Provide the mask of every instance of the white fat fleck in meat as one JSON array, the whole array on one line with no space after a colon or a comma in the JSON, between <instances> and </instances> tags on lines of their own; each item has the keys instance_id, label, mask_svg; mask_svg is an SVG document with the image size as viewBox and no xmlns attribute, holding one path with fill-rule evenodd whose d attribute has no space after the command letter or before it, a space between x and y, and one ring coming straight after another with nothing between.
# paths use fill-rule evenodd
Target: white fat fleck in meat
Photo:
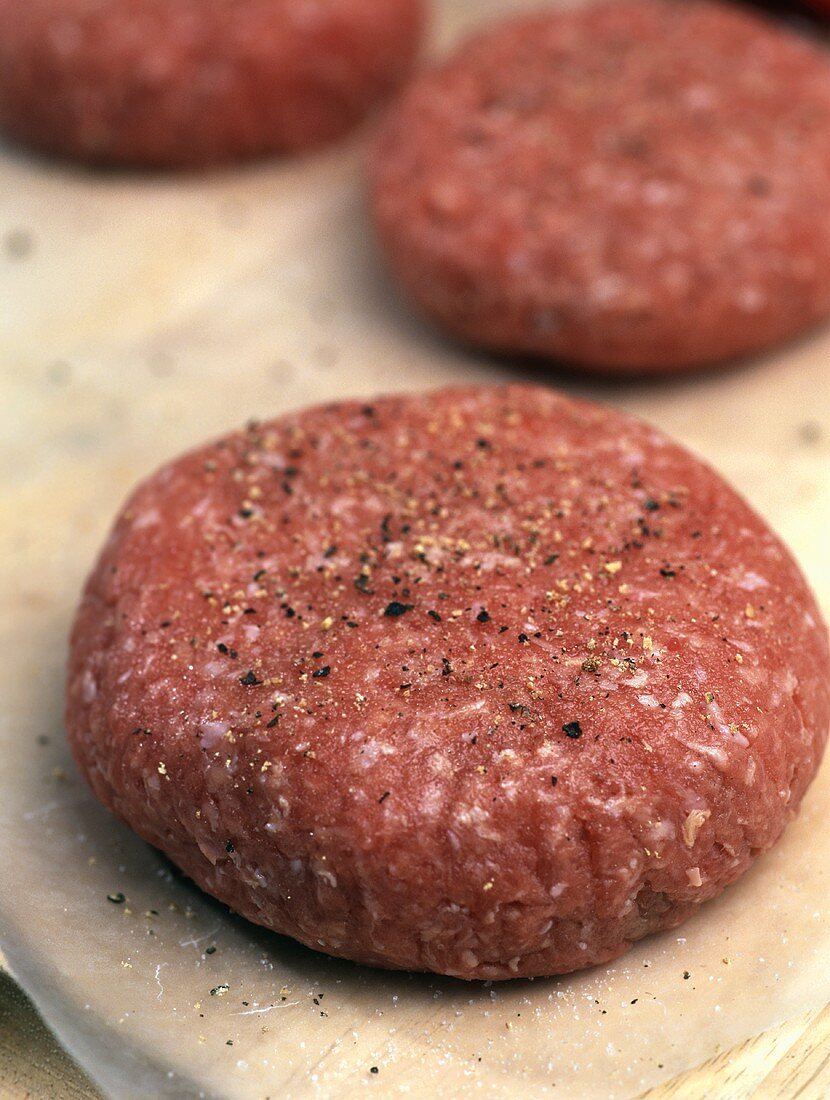
<instances>
[{"instance_id":1,"label":"white fat fleck in meat","mask_svg":"<svg viewBox=\"0 0 830 1100\"><path fill-rule=\"evenodd\" d=\"M46 32L49 41L55 52L62 56L68 57L75 53L83 45L84 33L77 19L72 17L60 18L56 16L47 25Z\"/></svg>"},{"instance_id":2,"label":"white fat fleck in meat","mask_svg":"<svg viewBox=\"0 0 830 1100\"><path fill-rule=\"evenodd\" d=\"M81 692L82 702L87 705L91 704L95 699L98 693L97 684L94 676L88 668L83 675L81 685Z\"/></svg>"},{"instance_id":3,"label":"white fat fleck in meat","mask_svg":"<svg viewBox=\"0 0 830 1100\"><path fill-rule=\"evenodd\" d=\"M455 816L455 824L460 828L472 828L479 838L496 841L502 838L500 830L492 828L489 824L490 820L490 815L488 811L479 806L472 805L467 808L459 810Z\"/></svg>"},{"instance_id":4,"label":"white fat fleck in meat","mask_svg":"<svg viewBox=\"0 0 830 1100\"><path fill-rule=\"evenodd\" d=\"M485 699L478 699L471 702L462 707L457 707L453 709L453 713L455 716L465 714L474 713L482 709L485 705ZM422 735L412 730L413 736L420 736Z\"/></svg>"},{"instance_id":5,"label":"white fat fleck in meat","mask_svg":"<svg viewBox=\"0 0 830 1100\"><path fill-rule=\"evenodd\" d=\"M596 807L604 815L616 818L620 818L628 807L630 802L629 797L623 793L616 797L609 797L589 796L586 800L587 804Z\"/></svg>"},{"instance_id":6,"label":"white fat fleck in meat","mask_svg":"<svg viewBox=\"0 0 830 1100\"><path fill-rule=\"evenodd\" d=\"M765 668L752 666L746 663L736 667L740 678L746 682L754 686L758 686L765 682L768 677L768 673Z\"/></svg>"},{"instance_id":7,"label":"white fat fleck in meat","mask_svg":"<svg viewBox=\"0 0 830 1100\"><path fill-rule=\"evenodd\" d=\"M786 669L776 672L772 676L772 682L774 689L771 699L771 705L774 707L780 706L783 700L787 700L791 699L798 685L798 679L794 675L790 669Z\"/></svg>"},{"instance_id":8,"label":"white fat fleck in meat","mask_svg":"<svg viewBox=\"0 0 830 1100\"><path fill-rule=\"evenodd\" d=\"M445 796L442 783L440 782L430 784L423 792L419 809L422 817L426 819L436 818L443 811L445 804Z\"/></svg>"},{"instance_id":9,"label":"white fat fleck in meat","mask_svg":"<svg viewBox=\"0 0 830 1100\"><path fill-rule=\"evenodd\" d=\"M324 882L333 889L337 887L337 878L329 869L316 865L313 869L315 876Z\"/></svg>"},{"instance_id":10,"label":"white fat fleck in meat","mask_svg":"<svg viewBox=\"0 0 830 1100\"><path fill-rule=\"evenodd\" d=\"M683 96L689 108L698 111L709 111L718 107L721 99L718 89L714 85L703 83L697 83L688 87L685 91Z\"/></svg>"},{"instance_id":11,"label":"white fat fleck in meat","mask_svg":"<svg viewBox=\"0 0 830 1100\"><path fill-rule=\"evenodd\" d=\"M674 709L681 709L685 707L693 701L691 696L684 691L680 691L670 705Z\"/></svg>"},{"instance_id":12,"label":"white fat fleck in meat","mask_svg":"<svg viewBox=\"0 0 830 1100\"><path fill-rule=\"evenodd\" d=\"M196 836L196 841L199 848L202 853L209 862L214 866L222 858L223 850L206 835Z\"/></svg>"},{"instance_id":13,"label":"white fat fleck in meat","mask_svg":"<svg viewBox=\"0 0 830 1100\"><path fill-rule=\"evenodd\" d=\"M388 756L396 754L396 749L388 743L379 741L375 739L361 740L361 747L356 758L360 766L365 769L373 767L381 757Z\"/></svg>"},{"instance_id":14,"label":"white fat fleck in meat","mask_svg":"<svg viewBox=\"0 0 830 1100\"><path fill-rule=\"evenodd\" d=\"M736 582L739 587L747 591L755 591L759 589L769 587L768 581L757 573L752 571L747 571Z\"/></svg>"},{"instance_id":15,"label":"white fat fleck in meat","mask_svg":"<svg viewBox=\"0 0 830 1100\"><path fill-rule=\"evenodd\" d=\"M626 679L620 682L622 686L636 689L646 686L649 681L649 673L645 670L641 669Z\"/></svg>"},{"instance_id":16,"label":"white fat fleck in meat","mask_svg":"<svg viewBox=\"0 0 830 1100\"><path fill-rule=\"evenodd\" d=\"M729 726L726 722L721 708L715 700L708 704L709 711L717 726L717 729L725 736L730 736L731 732Z\"/></svg>"},{"instance_id":17,"label":"white fat fleck in meat","mask_svg":"<svg viewBox=\"0 0 830 1100\"><path fill-rule=\"evenodd\" d=\"M687 816L683 824L682 830L683 840L687 847L691 848L694 844L699 830L712 814L710 810L693 809Z\"/></svg>"},{"instance_id":18,"label":"white fat fleck in meat","mask_svg":"<svg viewBox=\"0 0 830 1100\"><path fill-rule=\"evenodd\" d=\"M706 757L721 771L727 770L729 761L728 755L723 749L718 747L691 742L684 742L689 749Z\"/></svg>"},{"instance_id":19,"label":"white fat fleck in meat","mask_svg":"<svg viewBox=\"0 0 830 1100\"><path fill-rule=\"evenodd\" d=\"M597 305L605 305L617 300L625 291L625 280L619 274L608 273L598 277L590 287L589 296L592 302Z\"/></svg>"},{"instance_id":20,"label":"white fat fleck in meat","mask_svg":"<svg viewBox=\"0 0 830 1100\"><path fill-rule=\"evenodd\" d=\"M401 557L405 549L405 543L398 541L386 543L383 552L384 560L395 560Z\"/></svg>"},{"instance_id":21,"label":"white fat fleck in meat","mask_svg":"<svg viewBox=\"0 0 830 1100\"><path fill-rule=\"evenodd\" d=\"M701 887L703 883L699 867L693 867L695 868L687 869L686 874L690 884L695 887Z\"/></svg>"},{"instance_id":22,"label":"white fat fleck in meat","mask_svg":"<svg viewBox=\"0 0 830 1100\"><path fill-rule=\"evenodd\" d=\"M567 887L567 883L555 883L548 891L551 898L555 899L561 896L566 891Z\"/></svg>"},{"instance_id":23,"label":"white fat fleck in meat","mask_svg":"<svg viewBox=\"0 0 830 1100\"><path fill-rule=\"evenodd\" d=\"M494 551L482 554L475 559L475 565L478 572L491 572L495 570L514 569L521 567L521 560L515 557L509 557ZM433 565L440 564L438 560L442 555L436 551L432 551L428 549L426 555L428 562Z\"/></svg>"},{"instance_id":24,"label":"white fat fleck in meat","mask_svg":"<svg viewBox=\"0 0 830 1100\"><path fill-rule=\"evenodd\" d=\"M530 645L544 652L554 655L558 657L561 652L561 647L553 644L542 639L538 639L531 636L529 640ZM577 665L581 664L580 658L576 657L567 662L560 663L569 663L573 665Z\"/></svg>"},{"instance_id":25,"label":"white fat fleck in meat","mask_svg":"<svg viewBox=\"0 0 830 1100\"><path fill-rule=\"evenodd\" d=\"M141 530L151 526L157 526L161 521L161 514L157 508L152 508L144 511L137 517L133 520L133 530Z\"/></svg>"},{"instance_id":26,"label":"white fat fleck in meat","mask_svg":"<svg viewBox=\"0 0 830 1100\"><path fill-rule=\"evenodd\" d=\"M211 660L204 663L202 667L204 672L211 680L215 680L224 676L230 678L231 674L229 670L228 663L216 660Z\"/></svg>"},{"instance_id":27,"label":"white fat fleck in meat","mask_svg":"<svg viewBox=\"0 0 830 1100\"><path fill-rule=\"evenodd\" d=\"M646 182L642 189L642 196L645 203L653 207L658 207L676 203L682 195L682 189L666 181L654 179Z\"/></svg>"},{"instance_id":28,"label":"white fat fleck in meat","mask_svg":"<svg viewBox=\"0 0 830 1100\"><path fill-rule=\"evenodd\" d=\"M203 746L209 750L213 750L217 744L229 731L231 727L229 723L221 721L213 721L202 723L199 728L202 734L201 741Z\"/></svg>"},{"instance_id":29,"label":"white fat fleck in meat","mask_svg":"<svg viewBox=\"0 0 830 1100\"><path fill-rule=\"evenodd\" d=\"M767 301L767 297L762 290L758 287L747 284L739 289L737 296L737 301L739 306L744 312L751 313L757 313L763 308Z\"/></svg>"}]
</instances>

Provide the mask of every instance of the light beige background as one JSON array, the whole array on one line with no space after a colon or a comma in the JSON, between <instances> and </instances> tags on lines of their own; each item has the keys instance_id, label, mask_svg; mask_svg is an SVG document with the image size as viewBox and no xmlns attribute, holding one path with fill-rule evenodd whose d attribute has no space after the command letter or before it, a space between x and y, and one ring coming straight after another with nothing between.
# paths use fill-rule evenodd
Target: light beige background
<instances>
[{"instance_id":1,"label":"light beige background","mask_svg":"<svg viewBox=\"0 0 830 1100\"><path fill-rule=\"evenodd\" d=\"M463 353L413 318L380 273L367 231L361 188L363 137L302 163L274 163L201 178L85 174L0 149L0 693L0 940L12 969L67 1045L102 1085L120 1097L195 1095L238 1098L391 1095L543 1096L624 1100L780 1020L830 1001L830 830L830 775L826 769L782 844L734 888L679 932L644 942L619 964L571 978L485 987L426 977L377 973L325 959L237 920L198 892L92 802L67 757L60 721L66 631L79 586L117 506L134 481L185 447L242 422L322 399L454 382L529 377L590 395L649 418L715 463L786 537L830 611L830 332L732 371L663 385L592 385ZM447 0L440 41L510 0ZM116 890L128 897L120 907L106 900Z\"/></svg>"}]
</instances>

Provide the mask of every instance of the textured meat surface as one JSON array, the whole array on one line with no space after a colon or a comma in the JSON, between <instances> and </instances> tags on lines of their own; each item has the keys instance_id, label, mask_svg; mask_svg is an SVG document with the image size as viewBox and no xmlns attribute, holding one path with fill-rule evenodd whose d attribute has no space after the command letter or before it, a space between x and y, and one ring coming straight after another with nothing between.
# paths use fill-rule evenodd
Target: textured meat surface
<instances>
[{"instance_id":1,"label":"textured meat surface","mask_svg":"<svg viewBox=\"0 0 830 1100\"><path fill-rule=\"evenodd\" d=\"M778 838L817 769L830 722L830 656L820 613L796 564L772 532L716 474L654 429L601 406L574 402L546 389L516 386L448 391L321 407L247 429L170 464L141 485L124 509L86 587L72 635L66 722L75 756L100 799L208 891L251 919L321 950L370 964L492 979L565 972L614 958L647 933L676 925L735 879Z\"/></svg>"},{"instance_id":2,"label":"textured meat surface","mask_svg":"<svg viewBox=\"0 0 830 1100\"><path fill-rule=\"evenodd\" d=\"M458 337L491 349L552 357L606 373L664 373L725 360L782 342L829 316L830 305L830 60L788 30L730 5L688 0L627 0L571 11L512 18L469 42L441 68L413 81L396 110L374 156L371 205L388 262L414 302Z\"/></svg>"},{"instance_id":3,"label":"textured meat surface","mask_svg":"<svg viewBox=\"0 0 830 1100\"><path fill-rule=\"evenodd\" d=\"M205 164L275 152L301 150L335 138L357 123L375 102L396 87L409 71L421 36L422 0L0 0L0 125L15 138L50 151L95 162L156 166Z\"/></svg>"}]
</instances>

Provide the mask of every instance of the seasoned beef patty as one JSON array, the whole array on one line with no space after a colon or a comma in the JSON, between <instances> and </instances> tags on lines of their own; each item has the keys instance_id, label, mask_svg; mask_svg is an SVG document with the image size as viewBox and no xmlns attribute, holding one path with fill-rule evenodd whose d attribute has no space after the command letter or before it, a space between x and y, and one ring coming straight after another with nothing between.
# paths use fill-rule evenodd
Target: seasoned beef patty
<instances>
[{"instance_id":1,"label":"seasoned beef patty","mask_svg":"<svg viewBox=\"0 0 830 1100\"><path fill-rule=\"evenodd\" d=\"M677 925L741 875L779 837L817 770L830 722L830 655L820 612L795 562L770 529L716 473L653 428L617 412L539 387L466 388L324 406L247 428L174 461L141 485L125 506L87 584L72 634L67 713L68 734L78 763L101 801L213 895L252 920L323 951L373 965L488 979L561 973L613 959L646 934Z\"/></svg>"},{"instance_id":2,"label":"seasoned beef patty","mask_svg":"<svg viewBox=\"0 0 830 1100\"><path fill-rule=\"evenodd\" d=\"M358 122L375 102L396 87L409 72L421 35L422 0L0 0L0 126L17 139L48 151L92 162L146 166L202 165L270 153L302 150L336 138Z\"/></svg>"},{"instance_id":3,"label":"seasoned beef patty","mask_svg":"<svg viewBox=\"0 0 830 1100\"><path fill-rule=\"evenodd\" d=\"M393 112L373 161L370 202L388 264L413 302L455 336L486 349L546 357L605 374L664 374L732 359L788 340L830 316L830 58L786 28L732 5L701 0L625 0L572 10L513 17L476 36L438 69L414 80Z\"/></svg>"}]
</instances>

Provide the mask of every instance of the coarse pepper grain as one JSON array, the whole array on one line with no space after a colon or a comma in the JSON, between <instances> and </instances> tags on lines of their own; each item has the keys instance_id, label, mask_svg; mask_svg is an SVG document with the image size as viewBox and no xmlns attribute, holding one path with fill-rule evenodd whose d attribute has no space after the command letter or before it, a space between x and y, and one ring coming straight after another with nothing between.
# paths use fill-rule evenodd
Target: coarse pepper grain
<instances>
[{"instance_id":1,"label":"coarse pepper grain","mask_svg":"<svg viewBox=\"0 0 830 1100\"><path fill-rule=\"evenodd\" d=\"M314 408L232 434L166 466L141 485L123 509L85 589L72 635L66 718L72 750L99 798L210 893L250 919L318 949L373 965L490 979L560 973L612 959L647 933L677 925L736 878L781 835L818 767L830 720L830 654L822 618L797 565L769 528L713 471L653 428L617 412L534 387L466 388ZM293 493L282 490L289 466Z\"/></svg>"}]
</instances>

